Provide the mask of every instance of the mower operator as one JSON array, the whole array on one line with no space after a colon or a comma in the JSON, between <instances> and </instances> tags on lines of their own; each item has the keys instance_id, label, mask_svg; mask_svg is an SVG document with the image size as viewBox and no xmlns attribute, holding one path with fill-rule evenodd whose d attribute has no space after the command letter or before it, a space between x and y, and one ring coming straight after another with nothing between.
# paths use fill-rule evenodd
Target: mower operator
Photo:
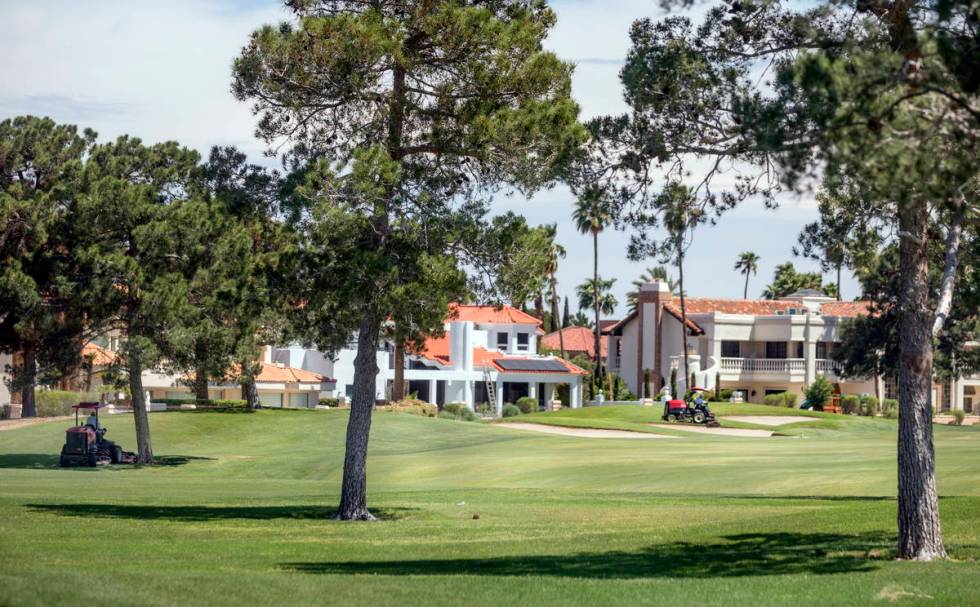
<instances>
[{"instance_id":1,"label":"mower operator","mask_svg":"<svg viewBox=\"0 0 980 607\"><path fill-rule=\"evenodd\" d=\"M96 433L100 429L99 424L98 418L96 415L95 411L93 411L86 420L85 425L91 427Z\"/></svg>"}]
</instances>

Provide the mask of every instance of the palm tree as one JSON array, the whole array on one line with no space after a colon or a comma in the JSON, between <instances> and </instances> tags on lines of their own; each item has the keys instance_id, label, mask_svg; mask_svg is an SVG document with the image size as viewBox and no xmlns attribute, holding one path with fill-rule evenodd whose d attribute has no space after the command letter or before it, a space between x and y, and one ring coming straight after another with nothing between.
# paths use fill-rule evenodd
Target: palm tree
<instances>
[{"instance_id":1,"label":"palm tree","mask_svg":"<svg viewBox=\"0 0 980 607\"><path fill-rule=\"evenodd\" d=\"M609 315L614 314L618 301L611 291L616 279L605 279L599 278L598 282L592 279L588 279L579 285L576 290L580 310L587 310L593 307L598 299L600 311L604 314ZM598 283L598 295L595 286Z\"/></svg>"},{"instance_id":2,"label":"palm tree","mask_svg":"<svg viewBox=\"0 0 980 607\"><path fill-rule=\"evenodd\" d=\"M563 246L556 242L557 232L557 224L551 224L544 227L550 240L550 244L548 254L549 258L546 270L550 292L551 324L553 329L557 328L559 333L560 351L561 356L564 360L565 355L563 328L559 318L558 300L557 293L557 280L556 275L559 259L566 257L566 252Z\"/></svg>"},{"instance_id":3,"label":"palm tree","mask_svg":"<svg viewBox=\"0 0 980 607\"><path fill-rule=\"evenodd\" d=\"M753 252L749 251L740 254L738 261L734 264L734 269L745 275L745 283L743 299L747 299L747 294L750 274L756 274L758 269L759 256Z\"/></svg>"},{"instance_id":4,"label":"palm tree","mask_svg":"<svg viewBox=\"0 0 980 607\"><path fill-rule=\"evenodd\" d=\"M627 301L630 313L635 312L637 308L639 293L642 286L659 280L667 283L669 291L673 294L679 294L678 282L673 277L669 275L665 266L660 265L647 268L643 274L637 279L632 282L634 290L627 293Z\"/></svg>"},{"instance_id":5,"label":"palm tree","mask_svg":"<svg viewBox=\"0 0 980 607\"><path fill-rule=\"evenodd\" d=\"M584 234L592 233L594 256L593 280L595 284L599 284L598 258L598 235L613 222L613 212L611 206L601 190L593 187L585 190L579 197L573 214L573 218L579 231ZM597 360L594 376L598 379L602 374L602 360L599 354L601 350L600 307L600 289L593 289L595 324L594 330L595 340L595 349Z\"/></svg>"}]
</instances>

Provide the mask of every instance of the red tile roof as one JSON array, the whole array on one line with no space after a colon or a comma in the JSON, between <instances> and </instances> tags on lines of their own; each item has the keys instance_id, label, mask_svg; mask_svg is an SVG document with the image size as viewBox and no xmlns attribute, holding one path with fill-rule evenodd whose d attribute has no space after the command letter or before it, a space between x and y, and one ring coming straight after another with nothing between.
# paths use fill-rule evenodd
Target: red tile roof
<instances>
[{"instance_id":1,"label":"red tile roof","mask_svg":"<svg viewBox=\"0 0 980 607\"><path fill-rule=\"evenodd\" d=\"M117 355L113 352L94 343L87 343L82 350L82 356L91 360L93 367L107 367L113 364L117 360Z\"/></svg>"},{"instance_id":2,"label":"red tile roof","mask_svg":"<svg viewBox=\"0 0 980 607\"><path fill-rule=\"evenodd\" d=\"M594 335L593 330L586 327L567 327L567 328L542 336L539 341L540 347L559 352L561 345L560 333L563 339L565 352L584 353L592 359L595 360ZM600 344L601 348L601 355L604 359L607 355L608 344L606 339L602 339ZM614 323L619 321L609 321Z\"/></svg>"},{"instance_id":3,"label":"red tile roof","mask_svg":"<svg viewBox=\"0 0 980 607\"><path fill-rule=\"evenodd\" d=\"M324 376L313 372L301 369L276 365L262 362L260 371L255 378L257 382L270 383L320 383L325 380Z\"/></svg>"},{"instance_id":4,"label":"red tile roof","mask_svg":"<svg viewBox=\"0 0 980 607\"><path fill-rule=\"evenodd\" d=\"M867 301L852 301L848 302L840 301L823 303L820 308L821 314L825 316L848 318L853 318L859 316L866 316L870 314L871 302Z\"/></svg>"},{"instance_id":5,"label":"red tile roof","mask_svg":"<svg viewBox=\"0 0 980 607\"><path fill-rule=\"evenodd\" d=\"M437 338L429 338L421 352L417 352L414 354L445 366L451 365L449 340L448 335ZM490 351L478 345L473 351L473 362L474 368L481 368L490 364L496 371L506 373L515 371L507 371L496 365L495 361L502 358L530 358L509 356L497 351ZM588 374L580 368L557 357L553 357L565 366L569 373L578 374ZM553 372L532 372L536 373L555 373ZM524 373L533 373L526 370Z\"/></svg>"},{"instance_id":6,"label":"red tile roof","mask_svg":"<svg viewBox=\"0 0 980 607\"><path fill-rule=\"evenodd\" d=\"M451 304L447 321L468 321L476 323L530 324L540 325L542 321L516 308L506 305L500 307L457 304Z\"/></svg>"}]
</instances>

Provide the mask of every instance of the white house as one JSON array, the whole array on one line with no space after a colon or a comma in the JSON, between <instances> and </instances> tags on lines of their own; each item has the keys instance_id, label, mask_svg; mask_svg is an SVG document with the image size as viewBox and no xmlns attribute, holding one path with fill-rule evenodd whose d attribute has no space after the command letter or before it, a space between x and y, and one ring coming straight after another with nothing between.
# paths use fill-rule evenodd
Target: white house
<instances>
[{"instance_id":1,"label":"white house","mask_svg":"<svg viewBox=\"0 0 980 607\"><path fill-rule=\"evenodd\" d=\"M569 385L570 406L576 408L582 404L582 378L587 372L558 357L537 355L537 339L541 321L513 307L452 305L448 313L443 337L429 339L422 351L406 354L405 377L409 392L428 402L441 405L456 402L465 403L471 410L479 403L492 403L499 416L504 404L525 396L536 398L542 406L556 399L555 390L560 385ZM274 351L274 360L335 378L339 396L351 397L354 373L353 361L357 352L351 347L341 350L334 361L320 352L294 345ZM394 378L394 346L388 342L376 353L379 372L376 384L376 399L388 398Z\"/></svg>"},{"instance_id":2,"label":"white house","mask_svg":"<svg viewBox=\"0 0 980 607\"><path fill-rule=\"evenodd\" d=\"M699 385L713 390L717 377L721 387L740 391L746 400L760 403L766 394L787 391L799 393L819 376L824 375L835 384L841 393L874 394L877 380L879 393L884 394L884 382L879 379L856 380L840 378L831 354L839 338L841 320L867 313L867 302L840 302L814 291L803 291L780 300L742 300L686 298L687 325L682 333L679 299L671 294L665 282L655 282L641 287L636 312L605 330L609 342L607 364L609 369L622 377L637 395L646 375L650 378L651 388L647 393L654 393L669 383L672 369L676 369L678 391L686 390L689 380L685 375L682 355L686 352L689 368Z\"/></svg>"}]
</instances>

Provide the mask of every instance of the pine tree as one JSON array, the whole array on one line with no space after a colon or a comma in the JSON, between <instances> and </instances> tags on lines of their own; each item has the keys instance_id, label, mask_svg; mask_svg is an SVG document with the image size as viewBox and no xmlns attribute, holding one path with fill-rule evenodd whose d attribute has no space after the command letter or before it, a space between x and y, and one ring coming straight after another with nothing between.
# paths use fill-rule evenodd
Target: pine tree
<instances>
[{"instance_id":1,"label":"pine tree","mask_svg":"<svg viewBox=\"0 0 980 607\"><path fill-rule=\"evenodd\" d=\"M508 183L529 191L552 180L583 136L570 95L570 67L541 46L556 17L542 2L438 0L424 3L312 0L286 3L297 19L293 24L258 29L235 62L233 90L239 99L252 101L259 118L259 134L270 144L289 141L288 162L297 169L295 195L308 210L300 215L307 263L302 264L303 305L299 313L319 349L334 352L357 333L354 384L338 519L373 519L367 507L365 466L377 375L376 356L383 324L391 317L398 332L391 339L418 348L427 336L442 332L447 303L469 293L460 262L481 262L470 253L489 227L483 218L489 193Z\"/></svg>"}]
</instances>

